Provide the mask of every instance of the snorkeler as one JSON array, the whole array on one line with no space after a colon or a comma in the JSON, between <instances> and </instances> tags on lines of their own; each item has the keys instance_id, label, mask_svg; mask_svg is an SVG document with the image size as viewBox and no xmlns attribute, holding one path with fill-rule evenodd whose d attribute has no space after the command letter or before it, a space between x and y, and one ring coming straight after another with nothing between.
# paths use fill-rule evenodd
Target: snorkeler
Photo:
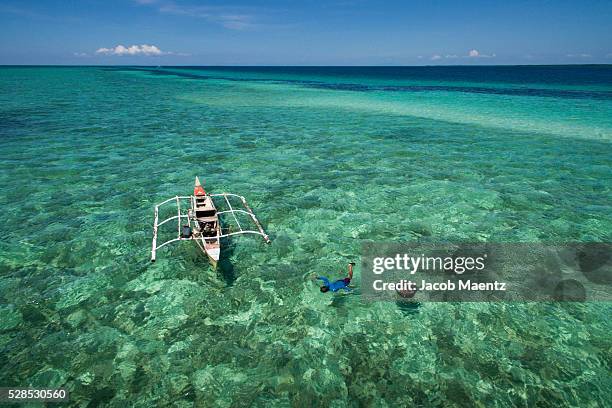
<instances>
[{"instance_id":1,"label":"snorkeler","mask_svg":"<svg viewBox=\"0 0 612 408\"><path fill-rule=\"evenodd\" d=\"M332 283L330 283L329 279L325 277L321 276L317 276L316 279L321 280L324 285L320 287L320 291L324 293L329 291L336 292L342 289L346 291L346 292L350 292L352 290L348 286L353 276L353 267L356 263L352 262L348 266L348 277L343 279L337 280Z\"/></svg>"}]
</instances>

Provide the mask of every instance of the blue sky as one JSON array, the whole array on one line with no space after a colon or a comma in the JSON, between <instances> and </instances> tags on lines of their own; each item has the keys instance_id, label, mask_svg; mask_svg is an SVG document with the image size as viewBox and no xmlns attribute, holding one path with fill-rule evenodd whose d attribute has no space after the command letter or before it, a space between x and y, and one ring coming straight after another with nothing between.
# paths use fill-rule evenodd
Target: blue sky
<instances>
[{"instance_id":1,"label":"blue sky","mask_svg":"<svg viewBox=\"0 0 612 408\"><path fill-rule=\"evenodd\" d=\"M149 0L66 0L58 1L0 0L0 64L117 64L172 65L414 65L612 63L612 1L587 0L475 1L429 0L379 1L357 0L284 1L266 0L237 1Z\"/></svg>"}]
</instances>

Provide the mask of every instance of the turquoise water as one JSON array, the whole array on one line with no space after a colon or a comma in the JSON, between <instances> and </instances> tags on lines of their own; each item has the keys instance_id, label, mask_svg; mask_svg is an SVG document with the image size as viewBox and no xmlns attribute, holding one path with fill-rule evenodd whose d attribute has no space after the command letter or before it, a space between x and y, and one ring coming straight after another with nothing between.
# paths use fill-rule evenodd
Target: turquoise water
<instances>
[{"instance_id":1,"label":"turquoise water","mask_svg":"<svg viewBox=\"0 0 612 408\"><path fill-rule=\"evenodd\" d=\"M424 240L512 242L610 242L612 237L612 66L582 67L362 68L180 68L26 67L0 68L0 199L4 218L0 230L0 386L67 387L74 406L318 406L605 406L612 398L610 304L484 303L402 305L361 302L359 287L351 296L335 297L321 293L309 277L313 272L340 278L348 261L359 259L361 240L406 241ZM253 238L234 239L223 248L221 268L213 271L192 242L160 250L156 264L149 263L154 205L173 195L191 193L194 176L199 175L210 192L230 191L246 196L274 241L268 246Z\"/></svg>"}]
</instances>

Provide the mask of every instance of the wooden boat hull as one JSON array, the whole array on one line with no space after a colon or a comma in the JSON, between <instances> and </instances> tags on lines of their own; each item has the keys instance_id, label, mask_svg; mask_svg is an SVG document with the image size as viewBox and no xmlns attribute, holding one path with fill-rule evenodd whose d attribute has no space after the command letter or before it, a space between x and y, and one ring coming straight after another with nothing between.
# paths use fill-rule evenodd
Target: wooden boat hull
<instances>
[{"instance_id":1,"label":"wooden boat hull","mask_svg":"<svg viewBox=\"0 0 612 408\"><path fill-rule=\"evenodd\" d=\"M213 266L216 266L220 257L220 241L221 229L220 222L215 205L211 197L206 192L196 176L194 190L194 197L191 210L195 217L194 223L195 225L196 242L207 256Z\"/></svg>"},{"instance_id":2,"label":"wooden boat hull","mask_svg":"<svg viewBox=\"0 0 612 408\"><path fill-rule=\"evenodd\" d=\"M207 239L206 240L202 239L196 239L195 241L198 246L207 257L213 268L216 268L220 258L220 239L213 239L215 240ZM212 241L214 242L205 242L207 241Z\"/></svg>"}]
</instances>

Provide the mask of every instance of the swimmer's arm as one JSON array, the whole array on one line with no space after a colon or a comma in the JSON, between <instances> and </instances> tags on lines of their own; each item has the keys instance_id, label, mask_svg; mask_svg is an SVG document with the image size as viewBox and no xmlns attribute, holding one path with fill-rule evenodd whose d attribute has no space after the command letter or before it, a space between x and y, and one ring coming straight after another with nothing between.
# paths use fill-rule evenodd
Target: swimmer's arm
<instances>
[{"instance_id":1,"label":"swimmer's arm","mask_svg":"<svg viewBox=\"0 0 612 408\"><path fill-rule=\"evenodd\" d=\"M316 279L320 280L327 286L331 285L330 284L329 280L328 279L328 278L321 276L317 276Z\"/></svg>"}]
</instances>

